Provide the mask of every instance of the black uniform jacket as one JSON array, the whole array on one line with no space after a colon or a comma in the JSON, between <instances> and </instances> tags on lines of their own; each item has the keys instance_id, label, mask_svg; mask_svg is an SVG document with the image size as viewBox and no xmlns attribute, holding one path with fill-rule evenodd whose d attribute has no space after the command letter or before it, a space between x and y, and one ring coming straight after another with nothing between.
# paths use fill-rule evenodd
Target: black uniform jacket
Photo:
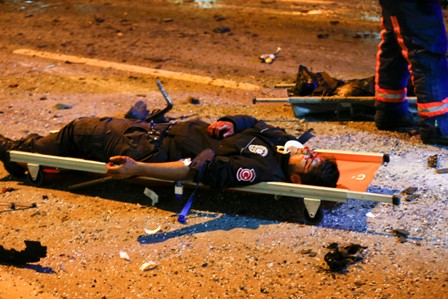
<instances>
[{"instance_id":1,"label":"black uniform jacket","mask_svg":"<svg viewBox=\"0 0 448 299\"><path fill-rule=\"evenodd\" d=\"M252 117L244 115L222 117L220 120L230 121L234 124L235 134L226 138L218 139L211 136L207 130L209 124L201 121L191 121L183 123L179 123L172 127L165 137L161 148L157 156L164 157L160 160L173 161L188 158L194 158L206 148L212 149L215 153L215 158L208 166L202 180L203 184L218 188L224 188L238 186L242 186L264 181L288 181L287 166L290 155L277 152L277 145L283 145L289 140L297 138L288 134L282 129L267 124Z\"/></svg>"}]
</instances>

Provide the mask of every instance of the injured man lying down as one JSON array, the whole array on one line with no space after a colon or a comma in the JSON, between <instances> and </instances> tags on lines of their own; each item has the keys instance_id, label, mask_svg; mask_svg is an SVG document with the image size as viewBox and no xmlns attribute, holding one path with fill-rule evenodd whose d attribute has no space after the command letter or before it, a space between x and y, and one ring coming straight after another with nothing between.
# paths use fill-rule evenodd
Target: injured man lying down
<instances>
[{"instance_id":1,"label":"injured man lying down","mask_svg":"<svg viewBox=\"0 0 448 299\"><path fill-rule=\"evenodd\" d=\"M10 161L9 151L15 150L67 157L88 159L107 163L107 174L114 179L123 179L139 176L146 176L158 179L171 180L193 180L214 188L225 188L243 186L268 181L289 182L328 187L335 187L339 177L339 173L335 159L330 156L325 156L303 146L304 141L286 133L284 129L278 128L247 115L224 116L210 125L200 120L172 122L149 122L137 119L102 117L84 117L73 120L57 132L44 136L33 134L19 140L12 140L0 135L0 158L9 173L17 177L24 176L26 167Z\"/></svg>"}]
</instances>

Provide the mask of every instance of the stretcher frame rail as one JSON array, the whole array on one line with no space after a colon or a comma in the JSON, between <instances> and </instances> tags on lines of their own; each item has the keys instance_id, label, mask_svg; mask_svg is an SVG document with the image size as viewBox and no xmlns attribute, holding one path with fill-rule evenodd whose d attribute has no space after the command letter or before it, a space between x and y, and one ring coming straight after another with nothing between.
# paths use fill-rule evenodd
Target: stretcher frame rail
<instances>
[{"instance_id":1,"label":"stretcher frame rail","mask_svg":"<svg viewBox=\"0 0 448 299\"><path fill-rule=\"evenodd\" d=\"M236 187L225 189L231 191L245 192L299 198L303 198L306 210L308 214L310 223L323 221L316 218L321 212L320 205L322 200L336 202L345 202L349 199L388 203L399 206L401 197L397 195L380 194L376 193L353 191L347 189L333 188L283 182L261 182L256 184L240 187ZM64 157L34 153L13 150L9 152L11 161L26 164L31 182L39 181L42 177L42 167L50 167L60 169L90 172L104 175L106 172L106 163L76 158ZM150 184L165 183L172 183L174 186L175 181L162 180L154 178L140 176L133 179L137 181ZM370 159L382 159L388 162L388 156L376 153L364 153L363 157ZM351 152L341 151L325 151L337 155L350 156ZM106 177L95 181L102 182L107 181L111 177ZM187 181L183 183L188 186L194 186L194 182ZM83 185L89 187L89 181ZM358 156L353 155L354 162Z\"/></svg>"}]
</instances>

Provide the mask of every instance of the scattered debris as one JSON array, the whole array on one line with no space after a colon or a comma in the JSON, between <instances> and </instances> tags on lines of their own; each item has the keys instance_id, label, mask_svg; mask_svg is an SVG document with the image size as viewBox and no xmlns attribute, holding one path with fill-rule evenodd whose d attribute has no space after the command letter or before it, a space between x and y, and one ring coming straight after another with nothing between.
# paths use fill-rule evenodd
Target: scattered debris
<instances>
[{"instance_id":1,"label":"scattered debris","mask_svg":"<svg viewBox=\"0 0 448 299\"><path fill-rule=\"evenodd\" d=\"M152 190L146 187L144 190L144 195L145 195L151 199L152 203L151 202L152 206L153 206L158 203L158 197L157 193L156 193Z\"/></svg>"},{"instance_id":2,"label":"scattered debris","mask_svg":"<svg viewBox=\"0 0 448 299\"><path fill-rule=\"evenodd\" d=\"M188 97L188 102L191 104L195 105L199 105L201 103L200 99L193 97L189 96L191 97Z\"/></svg>"},{"instance_id":3,"label":"scattered debris","mask_svg":"<svg viewBox=\"0 0 448 299\"><path fill-rule=\"evenodd\" d=\"M325 39L329 38L329 34L325 34L327 33L323 34L318 34L317 37L319 39Z\"/></svg>"},{"instance_id":4,"label":"scattered debris","mask_svg":"<svg viewBox=\"0 0 448 299\"><path fill-rule=\"evenodd\" d=\"M130 258L128 254L124 251L120 251L119 254L120 258L124 259L125 260L130 261Z\"/></svg>"},{"instance_id":5,"label":"scattered debris","mask_svg":"<svg viewBox=\"0 0 448 299\"><path fill-rule=\"evenodd\" d=\"M436 171L439 175L440 174L448 173L448 168L439 168L441 169L436 169Z\"/></svg>"},{"instance_id":6,"label":"scattered debris","mask_svg":"<svg viewBox=\"0 0 448 299\"><path fill-rule=\"evenodd\" d=\"M352 37L357 39L362 38L370 37L370 33L364 32L360 33L357 33L353 34L353 36Z\"/></svg>"},{"instance_id":7,"label":"scattered debris","mask_svg":"<svg viewBox=\"0 0 448 299\"><path fill-rule=\"evenodd\" d=\"M367 247L362 246L357 244L353 244L341 247L336 243L332 243L326 247L332 251L326 254L324 258L325 261L329 267L331 272L345 272L347 266L363 259L364 257L363 252Z\"/></svg>"},{"instance_id":8,"label":"scattered debris","mask_svg":"<svg viewBox=\"0 0 448 299\"><path fill-rule=\"evenodd\" d=\"M160 231L161 230L161 226L159 225L156 229L150 230L145 228L144 230L146 234L151 235L152 235Z\"/></svg>"},{"instance_id":9,"label":"scattered debris","mask_svg":"<svg viewBox=\"0 0 448 299\"><path fill-rule=\"evenodd\" d=\"M311 257L313 257L317 256L317 253L313 251L310 249L305 249L300 252L305 255L305 254Z\"/></svg>"},{"instance_id":10,"label":"scattered debris","mask_svg":"<svg viewBox=\"0 0 448 299\"><path fill-rule=\"evenodd\" d=\"M439 156L436 154L434 155L429 156L427 163L428 163L428 167L431 168L438 168L439 166Z\"/></svg>"},{"instance_id":11,"label":"scattered debris","mask_svg":"<svg viewBox=\"0 0 448 299\"><path fill-rule=\"evenodd\" d=\"M226 19L224 16L216 14L216 15L213 16L215 21L222 21Z\"/></svg>"},{"instance_id":12,"label":"scattered debris","mask_svg":"<svg viewBox=\"0 0 448 299\"><path fill-rule=\"evenodd\" d=\"M42 258L46 257L47 251L47 246L42 246L40 242L36 241L24 240L26 247L23 251L18 251L14 249L7 250L0 246L0 264L13 264L15 265L20 264L25 264L33 262L38 262Z\"/></svg>"},{"instance_id":13,"label":"scattered debris","mask_svg":"<svg viewBox=\"0 0 448 299\"><path fill-rule=\"evenodd\" d=\"M214 7L214 4L216 4L216 0L194 0L194 4L200 8L210 8Z\"/></svg>"},{"instance_id":14,"label":"scattered debris","mask_svg":"<svg viewBox=\"0 0 448 299\"><path fill-rule=\"evenodd\" d=\"M409 195L405 197L405 201L409 202L413 201L419 197L421 195L417 194L411 194L413 195Z\"/></svg>"},{"instance_id":15,"label":"scattered debris","mask_svg":"<svg viewBox=\"0 0 448 299\"><path fill-rule=\"evenodd\" d=\"M228 27L215 27L214 29L213 27L213 32L218 33L222 33L220 34L229 32L232 30Z\"/></svg>"},{"instance_id":16,"label":"scattered debris","mask_svg":"<svg viewBox=\"0 0 448 299\"><path fill-rule=\"evenodd\" d=\"M126 19L122 19L121 21L120 19L120 24L125 25L132 25L131 21L130 21Z\"/></svg>"},{"instance_id":17,"label":"scattered debris","mask_svg":"<svg viewBox=\"0 0 448 299\"><path fill-rule=\"evenodd\" d=\"M393 234L399 237L400 244L406 242L408 237L409 233L407 230L401 229L394 229L393 231L392 229L392 234Z\"/></svg>"},{"instance_id":18,"label":"scattered debris","mask_svg":"<svg viewBox=\"0 0 448 299\"><path fill-rule=\"evenodd\" d=\"M96 24L100 24L106 21L105 20L105 19L101 17L94 17L94 20Z\"/></svg>"},{"instance_id":19,"label":"scattered debris","mask_svg":"<svg viewBox=\"0 0 448 299\"><path fill-rule=\"evenodd\" d=\"M409 187L402 191L402 194L405 195L411 195L415 193L418 189L418 187L417 187L411 186L413 187Z\"/></svg>"},{"instance_id":20,"label":"scattered debris","mask_svg":"<svg viewBox=\"0 0 448 299\"><path fill-rule=\"evenodd\" d=\"M416 187L409 187L407 188L401 192L402 196L406 196L404 200L409 202L414 200L419 197L419 194L415 194L415 192L419 189Z\"/></svg>"},{"instance_id":21,"label":"scattered debris","mask_svg":"<svg viewBox=\"0 0 448 299\"><path fill-rule=\"evenodd\" d=\"M23 204L17 203L11 202L13 203L0 203L0 206L7 206L8 208L8 209L0 211L2 214L2 212L6 212L18 210L23 210L27 209L36 208L37 206L37 204L36 203L28 204ZM4 188L2 189L7 189L7 191L3 191L2 193L6 192L10 192L16 189L12 188ZM10 189L12 190L9 190Z\"/></svg>"},{"instance_id":22,"label":"scattered debris","mask_svg":"<svg viewBox=\"0 0 448 299\"><path fill-rule=\"evenodd\" d=\"M157 263L156 263L152 261L144 263L140 266L140 270L143 271L153 270L153 269L157 268Z\"/></svg>"},{"instance_id":23,"label":"scattered debris","mask_svg":"<svg viewBox=\"0 0 448 299\"><path fill-rule=\"evenodd\" d=\"M373 218L374 218L377 216L371 212L367 212L369 213L366 213L366 217Z\"/></svg>"},{"instance_id":24,"label":"scattered debris","mask_svg":"<svg viewBox=\"0 0 448 299\"><path fill-rule=\"evenodd\" d=\"M63 5L63 3L55 3L53 4L46 4L40 5L41 6L30 10L29 11L30 13L37 12L45 9L50 7L54 7Z\"/></svg>"},{"instance_id":25,"label":"scattered debris","mask_svg":"<svg viewBox=\"0 0 448 299\"><path fill-rule=\"evenodd\" d=\"M55 108L58 110L64 110L71 109L74 107L71 105L65 104L59 103L55 105Z\"/></svg>"},{"instance_id":26,"label":"scattered debris","mask_svg":"<svg viewBox=\"0 0 448 299\"><path fill-rule=\"evenodd\" d=\"M85 64L85 62L76 62L67 60L63 62L65 63L63 64L70 64L68 65L77 64ZM85 78L81 78L83 79L79 79L81 80L85 80Z\"/></svg>"},{"instance_id":27,"label":"scattered debris","mask_svg":"<svg viewBox=\"0 0 448 299\"><path fill-rule=\"evenodd\" d=\"M1 194L9 192L15 191L16 189L12 187L2 187Z\"/></svg>"},{"instance_id":28,"label":"scattered debris","mask_svg":"<svg viewBox=\"0 0 448 299\"><path fill-rule=\"evenodd\" d=\"M262 63L270 64L274 62L274 61L278 56L281 50L281 49L279 46L274 54L261 54L259 58Z\"/></svg>"},{"instance_id":29,"label":"scattered debris","mask_svg":"<svg viewBox=\"0 0 448 299\"><path fill-rule=\"evenodd\" d=\"M430 168L434 168L436 169L436 173L441 174L448 173L448 168L439 168L440 166L440 162L439 155L435 154L428 157L428 167Z\"/></svg>"}]
</instances>

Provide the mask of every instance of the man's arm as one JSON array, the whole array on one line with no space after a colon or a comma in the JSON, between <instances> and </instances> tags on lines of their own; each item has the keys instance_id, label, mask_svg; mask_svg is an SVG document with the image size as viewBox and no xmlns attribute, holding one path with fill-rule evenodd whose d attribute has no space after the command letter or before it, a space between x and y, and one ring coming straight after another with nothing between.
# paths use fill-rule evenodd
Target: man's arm
<instances>
[{"instance_id":1,"label":"man's arm","mask_svg":"<svg viewBox=\"0 0 448 299\"><path fill-rule=\"evenodd\" d=\"M232 116L227 116L219 118L218 121L228 121L234 124L234 132L237 133L249 128L253 127L258 121L257 119L251 116L247 115L236 115Z\"/></svg>"},{"instance_id":2,"label":"man's arm","mask_svg":"<svg viewBox=\"0 0 448 299\"><path fill-rule=\"evenodd\" d=\"M155 163L139 162L127 156L116 156L110 158L110 162L107 166L107 174L111 176L114 179L125 179L136 176L145 176L167 180L185 180L192 179L196 172L194 169L190 169L187 163L180 161Z\"/></svg>"}]
</instances>

